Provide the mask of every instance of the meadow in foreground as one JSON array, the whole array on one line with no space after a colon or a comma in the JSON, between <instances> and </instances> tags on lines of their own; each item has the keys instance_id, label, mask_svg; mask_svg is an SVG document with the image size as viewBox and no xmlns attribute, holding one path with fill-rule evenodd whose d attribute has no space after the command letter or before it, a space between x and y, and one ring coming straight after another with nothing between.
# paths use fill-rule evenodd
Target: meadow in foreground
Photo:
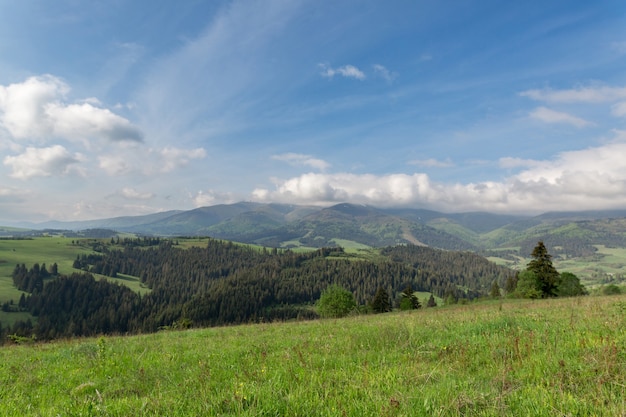
<instances>
[{"instance_id":1,"label":"meadow in foreground","mask_svg":"<svg viewBox=\"0 0 626 417\"><path fill-rule=\"evenodd\" d=\"M626 416L626 296L541 300L516 300L355 317L336 320L251 325L160 333L133 337L106 337L21 346L0 347L0 416L187 416L191 415L296 416L522 416Z\"/></svg>"}]
</instances>

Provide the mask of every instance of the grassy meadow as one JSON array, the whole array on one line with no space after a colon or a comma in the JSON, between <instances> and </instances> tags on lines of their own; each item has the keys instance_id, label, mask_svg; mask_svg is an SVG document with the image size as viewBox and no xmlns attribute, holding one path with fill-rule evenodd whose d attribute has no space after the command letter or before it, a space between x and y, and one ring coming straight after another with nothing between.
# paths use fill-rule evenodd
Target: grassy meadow
<instances>
[{"instance_id":1,"label":"grassy meadow","mask_svg":"<svg viewBox=\"0 0 626 417\"><path fill-rule=\"evenodd\" d=\"M333 320L262 324L161 333L129 337L107 337L61 341L45 344L0 347L0 416L228 416L626 416L626 296L544 300L506 300Z\"/></svg>"}]
</instances>

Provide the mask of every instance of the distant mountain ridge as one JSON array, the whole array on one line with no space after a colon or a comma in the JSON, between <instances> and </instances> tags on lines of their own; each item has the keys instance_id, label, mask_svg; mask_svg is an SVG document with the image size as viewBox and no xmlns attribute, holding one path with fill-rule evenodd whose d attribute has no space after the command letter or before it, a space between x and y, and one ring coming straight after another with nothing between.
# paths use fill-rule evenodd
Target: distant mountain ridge
<instances>
[{"instance_id":1,"label":"distant mountain ridge","mask_svg":"<svg viewBox=\"0 0 626 417\"><path fill-rule=\"evenodd\" d=\"M70 222L48 222L37 224L22 224L18 226L39 230L48 229L81 230L86 229L106 229L143 235L174 236L205 236L275 247L371 246L378 247L407 243L451 250L483 250L510 246L523 247L542 239L555 246L570 250L594 244L605 244L626 247L626 210L566 212L552 212L534 216L501 215L483 212L445 213L430 210L405 208L385 209L362 205L343 203L329 207L242 202L202 207L185 211L170 211L141 216L128 216L97 220Z\"/></svg>"}]
</instances>

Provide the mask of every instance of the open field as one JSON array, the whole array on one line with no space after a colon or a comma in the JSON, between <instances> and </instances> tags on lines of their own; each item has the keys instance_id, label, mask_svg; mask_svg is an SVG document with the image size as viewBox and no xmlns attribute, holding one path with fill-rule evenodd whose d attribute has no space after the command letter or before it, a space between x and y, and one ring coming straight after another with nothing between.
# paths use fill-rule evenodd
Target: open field
<instances>
[{"instance_id":1,"label":"open field","mask_svg":"<svg viewBox=\"0 0 626 417\"><path fill-rule=\"evenodd\" d=\"M335 320L254 325L160 333L141 336L74 340L27 346L6 346L0 349L0 415L49 416L186 416L190 415L391 416L621 416L626 414L626 296L524 301L493 302Z\"/></svg>"},{"instance_id":2,"label":"open field","mask_svg":"<svg viewBox=\"0 0 626 417\"><path fill-rule=\"evenodd\" d=\"M45 264L48 268L56 262L60 273L68 274L73 271L72 265L78 253L90 253L91 249L73 244L73 238L56 237L41 237L33 239L0 239L0 304L12 300L17 304L22 293L13 286L12 275L15 265L23 263L30 269L34 263ZM11 324L15 321L24 319L24 313L5 313L0 311L0 324Z\"/></svg>"},{"instance_id":3,"label":"open field","mask_svg":"<svg viewBox=\"0 0 626 417\"><path fill-rule=\"evenodd\" d=\"M74 261L79 254L93 253L93 248L86 242L93 242L95 239L80 239L55 236L30 239L0 239L0 304L12 300L17 303L22 293L13 286L12 275L14 269L17 264L25 264L27 268L31 268L35 263L44 264L48 267L57 262L59 273L68 275L79 271L72 267ZM118 279L103 277L109 280L119 282L138 292L144 292L148 290L142 287L137 277L123 276ZM29 316L24 313L5 313L0 311L0 321L3 325L11 324L17 320L22 320ZM100 278L104 276L95 275Z\"/></svg>"}]
</instances>

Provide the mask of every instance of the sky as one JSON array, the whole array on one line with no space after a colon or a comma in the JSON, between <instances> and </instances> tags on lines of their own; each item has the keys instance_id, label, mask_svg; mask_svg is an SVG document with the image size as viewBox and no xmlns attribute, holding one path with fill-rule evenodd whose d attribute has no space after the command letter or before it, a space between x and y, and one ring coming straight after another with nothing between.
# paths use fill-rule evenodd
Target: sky
<instances>
[{"instance_id":1,"label":"sky","mask_svg":"<svg viewBox=\"0 0 626 417\"><path fill-rule=\"evenodd\" d=\"M626 209L626 3L622 0L562 0L514 2L489 0L432 1L428 0L179 0L57 0L0 0L0 224L22 221L81 220L145 214L245 201L324 205L346 202L382 207L410 207L452 212L480 211L531 215L551 211Z\"/></svg>"}]
</instances>

